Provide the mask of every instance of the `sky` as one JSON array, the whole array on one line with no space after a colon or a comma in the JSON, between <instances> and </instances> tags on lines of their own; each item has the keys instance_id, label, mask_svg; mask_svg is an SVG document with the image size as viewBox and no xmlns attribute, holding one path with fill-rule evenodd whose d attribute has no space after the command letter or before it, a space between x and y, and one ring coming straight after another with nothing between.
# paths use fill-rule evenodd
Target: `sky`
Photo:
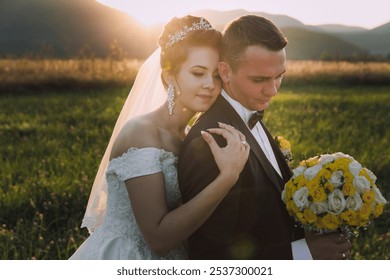
<instances>
[{"instance_id":1,"label":"sky","mask_svg":"<svg viewBox=\"0 0 390 280\"><path fill-rule=\"evenodd\" d=\"M371 29L386 23L390 21L390 0L135 0L97 0L98 2L125 12L143 24L148 25L168 22L173 16L182 16L201 9L210 9L222 11L236 9L244 9L248 11L287 15L296 19L307 25L332 24L339 24L353 26L358 26Z\"/></svg>"}]
</instances>

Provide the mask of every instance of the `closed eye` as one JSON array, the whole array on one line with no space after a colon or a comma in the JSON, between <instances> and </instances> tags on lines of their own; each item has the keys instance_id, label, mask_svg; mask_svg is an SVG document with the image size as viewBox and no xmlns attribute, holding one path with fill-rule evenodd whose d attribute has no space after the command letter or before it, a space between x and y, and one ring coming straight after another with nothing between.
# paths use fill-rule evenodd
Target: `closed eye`
<instances>
[{"instance_id":1,"label":"closed eye","mask_svg":"<svg viewBox=\"0 0 390 280\"><path fill-rule=\"evenodd\" d=\"M204 74L205 73L197 72L193 72L192 74L197 77L202 77Z\"/></svg>"},{"instance_id":2,"label":"closed eye","mask_svg":"<svg viewBox=\"0 0 390 280\"><path fill-rule=\"evenodd\" d=\"M261 83L266 81L270 79L265 77L263 78L253 78L252 81L256 83Z\"/></svg>"}]
</instances>

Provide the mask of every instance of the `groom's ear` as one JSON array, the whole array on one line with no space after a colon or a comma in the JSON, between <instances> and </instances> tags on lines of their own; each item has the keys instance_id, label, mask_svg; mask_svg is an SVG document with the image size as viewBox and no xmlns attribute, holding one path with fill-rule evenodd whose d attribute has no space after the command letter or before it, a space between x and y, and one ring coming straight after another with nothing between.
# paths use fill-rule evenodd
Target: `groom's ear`
<instances>
[{"instance_id":1,"label":"groom's ear","mask_svg":"<svg viewBox=\"0 0 390 280\"><path fill-rule=\"evenodd\" d=\"M232 71L230 66L227 62L221 61L220 63L219 61L218 68L219 74L221 78L224 83L229 83L231 78Z\"/></svg>"}]
</instances>

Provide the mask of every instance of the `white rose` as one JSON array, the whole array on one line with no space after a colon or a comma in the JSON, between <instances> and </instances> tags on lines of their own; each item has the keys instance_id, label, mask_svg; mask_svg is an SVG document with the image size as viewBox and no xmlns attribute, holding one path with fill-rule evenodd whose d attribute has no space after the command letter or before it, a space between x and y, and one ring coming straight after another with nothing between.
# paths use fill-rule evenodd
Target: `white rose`
<instances>
[{"instance_id":1,"label":"white rose","mask_svg":"<svg viewBox=\"0 0 390 280\"><path fill-rule=\"evenodd\" d=\"M375 186L374 185L373 190L374 190L375 202L379 204L386 204L387 202L386 200L381 193L379 189Z\"/></svg>"},{"instance_id":2,"label":"white rose","mask_svg":"<svg viewBox=\"0 0 390 280\"><path fill-rule=\"evenodd\" d=\"M308 206L309 202L308 199L309 191L306 187L302 187L302 188L296 191L293 195L293 200L295 204L300 211L304 208Z\"/></svg>"},{"instance_id":3,"label":"white rose","mask_svg":"<svg viewBox=\"0 0 390 280\"><path fill-rule=\"evenodd\" d=\"M353 176L354 174L355 178L357 175L358 177L362 169L362 165L358 162L356 161L352 161L349 165L349 170Z\"/></svg>"},{"instance_id":4,"label":"white rose","mask_svg":"<svg viewBox=\"0 0 390 280\"><path fill-rule=\"evenodd\" d=\"M307 180L312 180L322 168L322 166L321 164L317 164L309 168L304 171L304 175Z\"/></svg>"},{"instance_id":5,"label":"white rose","mask_svg":"<svg viewBox=\"0 0 390 280\"><path fill-rule=\"evenodd\" d=\"M284 188L281 194L281 198L284 203L286 203L285 198L285 194L286 190Z\"/></svg>"},{"instance_id":6,"label":"white rose","mask_svg":"<svg viewBox=\"0 0 390 280\"><path fill-rule=\"evenodd\" d=\"M336 152L338 153L334 153L333 156L336 158L334 159L342 158L346 158L354 160L353 157L352 157L347 154L342 153L340 152Z\"/></svg>"},{"instance_id":7,"label":"white rose","mask_svg":"<svg viewBox=\"0 0 390 280\"><path fill-rule=\"evenodd\" d=\"M306 168L307 167L301 166L298 167L294 169L293 169L292 173L293 171L293 177L294 179L303 173Z\"/></svg>"},{"instance_id":8,"label":"white rose","mask_svg":"<svg viewBox=\"0 0 390 280\"><path fill-rule=\"evenodd\" d=\"M361 194L370 189L370 184L368 180L363 176L358 176L353 179L353 184L358 193Z\"/></svg>"},{"instance_id":9,"label":"white rose","mask_svg":"<svg viewBox=\"0 0 390 280\"><path fill-rule=\"evenodd\" d=\"M324 201L320 201L322 202L313 202L310 206L311 211L316 215L328 212L328 203Z\"/></svg>"},{"instance_id":10,"label":"white rose","mask_svg":"<svg viewBox=\"0 0 390 280\"><path fill-rule=\"evenodd\" d=\"M332 162L336 159L335 158L333 155L325 154L326 155L322 155L319 160L319 164L320 162L323 166L324 165L328 163Z\"/></svg>"},{"instance_id":11,"label":"white rose","mask_svg":"<svg viewBox=\"0 0 390 280\"><path fill-rule=\"evenodd\" d=\"M372 171L366 168L364 168L366 171L371 180L375 183L377 179L377 178Z\"/></svg>"},{"instance_id":12,"label":"white rose","mask_svg":"<svg viewBox=\"0 0 390 280\"><path fill-rule=\"evenodd\" d=\"M337 188L343 185L344 183L343 171L339 170L334 172L333 173L330 179L330 182Z\"/></svg>"},{"instance_id":13,"label":"white rose","mask_svg":"<svg viewBox=\"0 0 390 280\"><path fill-rule=\"evenodd\" d=\"M352 210L356 211L360 209L362 207L363 203L363 202L359 194L355 193L353 196L349 196L346 201L346 208Z\"/></svg>"},{"instance_id":14,"label":"white rose","mask_svg":"<svg viewBox=\"0 0 390 280\"><path fill-rule=\"evenodd\" d=\"M329 208L330 212L336 215L340 214L345 208L346 204L342 191L339 189L335 189L328 197Z\"/></svg>"}]
</instances>

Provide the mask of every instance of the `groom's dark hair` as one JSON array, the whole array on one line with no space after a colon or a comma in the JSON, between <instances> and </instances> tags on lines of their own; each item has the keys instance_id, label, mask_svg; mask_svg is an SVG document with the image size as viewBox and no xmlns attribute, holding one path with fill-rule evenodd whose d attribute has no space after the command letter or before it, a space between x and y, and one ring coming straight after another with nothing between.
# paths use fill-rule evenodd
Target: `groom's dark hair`
<instances>
[{"instance_id":1,"label":"groom's dark hair","mask_svg":"<svg viewBox=\"0 0 390 280\"><path fill-rule=\"evenodd\" d=\"M239 65L241 57L249 46L261 46L271 51L280 51L286 46L288 42L286 38L275 24L269 20L263 17L252 15L245 15L233 21L227 25L223 32L221 55L222 60L227 61L233 70L237 69Z\"/></svg>"}]
</instances>

